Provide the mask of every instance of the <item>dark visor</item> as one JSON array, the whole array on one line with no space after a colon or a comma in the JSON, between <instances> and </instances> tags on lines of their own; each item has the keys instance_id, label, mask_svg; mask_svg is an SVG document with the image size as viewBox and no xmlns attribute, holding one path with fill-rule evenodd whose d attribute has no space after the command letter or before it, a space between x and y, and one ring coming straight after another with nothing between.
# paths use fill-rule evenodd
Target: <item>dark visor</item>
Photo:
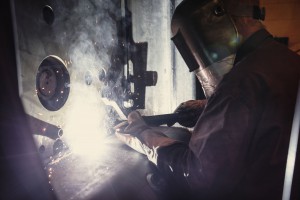
<instances>
[{"instance_id":1,"label":"dark visor","mask_svg":"<svg viewBox=\"0 0 300 200\"><path fill-rule=\"evenodd\" d=\"M221 60L236 52L236 49L238 41L238 37L236 29L230 17L226 13L224 10L222 14L222 6L221 1L209 1L208 3L195 6L192 11L187 12L184 5L178 7L175 11L172 21L172 26L173 36L172 40L188 66L191 72L195 70L195 69L208 67L212 64Z\"/></svg>"}]
</instances>

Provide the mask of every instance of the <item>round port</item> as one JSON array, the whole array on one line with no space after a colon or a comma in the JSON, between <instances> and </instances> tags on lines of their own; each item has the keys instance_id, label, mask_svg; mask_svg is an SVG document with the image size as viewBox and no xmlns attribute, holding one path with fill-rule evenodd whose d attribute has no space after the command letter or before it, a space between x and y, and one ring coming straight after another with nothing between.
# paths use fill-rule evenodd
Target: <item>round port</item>
<instances>
[{"instance_id":1,"label":"round port","mask_svg":"<svg viewBox=\"0 0 300 200\"><path fill-rule=\"evenodd\" d=\"M45 58L41 63L38 69L38 72L36 76L36 87L37 95L42 105L47 109L51 111L56 111L60 109L64 105L68 98L70 89L69 87L70 83L70 77L66 67L63 61L59 57L51 55Z\"/></svg>"}]
</instances>

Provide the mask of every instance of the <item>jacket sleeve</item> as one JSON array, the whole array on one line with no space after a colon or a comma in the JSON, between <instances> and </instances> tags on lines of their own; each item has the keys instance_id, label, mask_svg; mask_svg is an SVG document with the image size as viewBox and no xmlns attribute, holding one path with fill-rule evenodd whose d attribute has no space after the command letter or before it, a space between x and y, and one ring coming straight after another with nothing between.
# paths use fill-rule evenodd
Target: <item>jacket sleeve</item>
<instances>
[{"instance_id":1,"label":"jacket sleeve","mask_svg":"<svg viewBox=\"0 0 300 200\"><path fill-rule=\"evenodd\" d=\"M170 146L161 148L158 153L158 168L166 174L169 178L178 183L183 184L189 188L203 194L203 196L214 193L222 196L230 192L234 186L242 177L247 165L247 156L248 148L251 144L252 133L254 132L253 127L254 120L253 113L243 101L244 100L231 95L227 96L221 95L220 99L218 94L212 97L196 125L191 139L189 145L183 144L174 144Z\"/></svg>"}]
</instances>

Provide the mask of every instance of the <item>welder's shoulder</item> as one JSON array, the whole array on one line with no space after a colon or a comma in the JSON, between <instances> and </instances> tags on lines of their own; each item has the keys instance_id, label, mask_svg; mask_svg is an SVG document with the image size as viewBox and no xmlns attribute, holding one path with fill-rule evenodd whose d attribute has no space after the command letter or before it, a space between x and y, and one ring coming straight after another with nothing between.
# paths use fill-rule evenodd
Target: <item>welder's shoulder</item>
<instances>
[{"instance_id":1,"label":"welder's shoulder","mask_svg":"<svg viewBox=\"0 0 300 200\"><path fill-rule=\"evenodd\" d=\"M267 92L268 88L268 84L266 78L263 73L257 71L252 68L247 68L248 63L240 62L239 66L235 66L233 70L226 75L225 75L223 79L220 83L214 95L222 98L224 97L228 97L235 100L240 101L240 103L244 104L248 107L256 103L254 102L260 101Z\"/></svg>"},{"instance_id":2,"label":"welder's shoulder","mask_svg":"<svg viewBox=\"0 0 300 200\"><path fill-rule=\"evenodd\" d=\"M246 68L250 74L254 74L258 75L265 84L270 93L276 96L281 95L286 95L287 92L294 92L295 88L297 88L300 76L300 56L283 45L273 40L270 40L263 44L246 59L245 64Z\"/></svg>"},{"instance_id":3,"label":"welder's shoulder","mask_svg":"<svg viewBox=\"0 0 300 200\"><path fill-rule=\"evenodd\" d=\"M295 85L298 85L300 66L300 56L290 50L286 47L272 40L269 40L260 46L255 50L246 56L246 58L241 61L236 65L233 68L229 73L225 75L223 79L218 86L214 95L214 99L217 99L227 97L237 100L243 104L250 108L256 107L264 102L268 95L277 94L281 95L286 91L291 90L288 88L294 88Z\"/></svg>"},{"instance_id":4,"label":"welder's shoulder","mask_svg":"<svg viewBox=\"0 0 300 200\"><path fill-rule=\"evenodd\" d=\"M253 60L253 67L257 70L261 70L266 72L270 72L270 71L274 73L278 72L285 73L283 72L289 73L297 71L299 72L300 68L300 57L297 53L292 51L288 47L273 40L269 40L257 48L250 57L249 56L248 62L250 62L249 60Z\"/></svg>"},{"instance_id":5,"label":"welder's shoulder","mask_svg":"<svg viewBox=\"0 0 300 200\"><path fill-rule=\"evenodd\" d=\"M288 49L287 47L272 40L269 40L260 46L240 62L239 62L225 79L228 83L229 87L233 88L231 92L237 94L238 96L242 95L254 101L251 97L260 100L268 94L278 94L282 95L283 91L288 91L291 87L293 88L298 85L300 70L300 56Z\"/></svg>"}]
</instances>

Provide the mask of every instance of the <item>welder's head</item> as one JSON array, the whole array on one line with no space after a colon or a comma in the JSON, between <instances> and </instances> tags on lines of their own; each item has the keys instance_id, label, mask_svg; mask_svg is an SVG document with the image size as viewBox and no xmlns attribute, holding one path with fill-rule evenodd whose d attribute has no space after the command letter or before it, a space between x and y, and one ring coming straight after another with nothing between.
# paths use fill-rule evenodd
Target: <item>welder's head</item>
<instances>
[{"instance_id":1,"label":"welder's head","mask_svg":"<svg viewBox=\"0 0 300 200\"><path fill-rule=\"evenodd\" d=\"M230 66L225 67L220 67L220 63L229 63L228 59L233 60L237 49L241 42L241 37L237 28L237 23L239 23L239 18L250 18L256 21L263 20L264 16L264 11L260 9L258 0L183 0L177 7L173 15L171 24L172 34L173 35L172 39L187 65L190 71L195 71L207 97L211 94L222 76L229 70Z\"/></svg>"}]
</instances>

